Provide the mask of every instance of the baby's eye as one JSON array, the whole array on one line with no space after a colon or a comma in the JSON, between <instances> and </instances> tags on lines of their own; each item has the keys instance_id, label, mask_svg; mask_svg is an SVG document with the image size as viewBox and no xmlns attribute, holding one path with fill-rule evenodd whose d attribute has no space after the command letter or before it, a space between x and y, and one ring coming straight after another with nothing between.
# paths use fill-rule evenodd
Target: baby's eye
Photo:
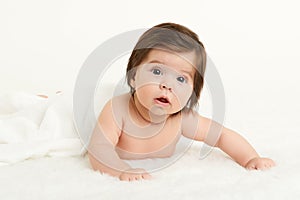
<instances>
[{"instance_id":1,"label":"baby's eye","mask_svg":"<svg viewBox=\"0 0 300 200\"><path fill-rule=\"evenodd\" d=\"M178 81L182 83L186 82L186 79L183 77L181 76L177 78L177 82Z\"/></svg>"},{"instance_id":2,"label":"baby's eye","mask_svg":"<svg viewBox=\"0 0 300 200\"><path fill-rule=\"evenodd\" d=\"M152 72L154 75L161 75L162 73L160 69L153 69Z\"/></svg>"}]
</instances>

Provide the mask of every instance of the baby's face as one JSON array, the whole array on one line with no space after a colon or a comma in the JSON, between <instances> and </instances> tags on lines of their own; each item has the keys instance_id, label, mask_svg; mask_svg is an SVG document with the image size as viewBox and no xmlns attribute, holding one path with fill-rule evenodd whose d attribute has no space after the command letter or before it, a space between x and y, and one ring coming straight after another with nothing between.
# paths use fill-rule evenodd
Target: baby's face
<instances>
[{"instance_id":1,"label":"baby's face","mask_svg":"<svg viewBox=\"0 0 300 200\"><path fill-rule=\"evenodd\" d=\"M174 53L167 51L157 49L153 49L138 67L132 84L135 88L137 98L142 105L150 111L158 115L175 113L181 110L186 105L192 94L193 90L193 83L195 72L194 64L195 62L195 56L193 52L185 53Z\"/></svg>"}]
</instances>

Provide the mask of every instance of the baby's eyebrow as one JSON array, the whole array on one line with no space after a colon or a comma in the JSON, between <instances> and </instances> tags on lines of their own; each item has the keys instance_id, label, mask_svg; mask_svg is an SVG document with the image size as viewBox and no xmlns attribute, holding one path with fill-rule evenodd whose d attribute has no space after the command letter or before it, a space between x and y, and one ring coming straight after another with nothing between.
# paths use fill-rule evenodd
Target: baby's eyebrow
<instances>
[{"instance_id":1,"label":"baby's eyebrow","mask_svg":"<svg viewBox=\"0 0 300 200\"><path fill-rule=\"evenodd\" d=\"M194 77L192 76L192 72L188 71L184 71L184 70L181 72L185 73L190 76L190 78Z\"/></svg>"},{"instance_id":2,"label":"baby's eyebrow","mask_svg":"<svg viewBox=\"0 0 300 200\"><path fill-rule=\"evenodd\" d=\"M153 60L148 63L158 63L164 65L166 65L162 62L157 60Z\"/></svg>"}]
</instances>

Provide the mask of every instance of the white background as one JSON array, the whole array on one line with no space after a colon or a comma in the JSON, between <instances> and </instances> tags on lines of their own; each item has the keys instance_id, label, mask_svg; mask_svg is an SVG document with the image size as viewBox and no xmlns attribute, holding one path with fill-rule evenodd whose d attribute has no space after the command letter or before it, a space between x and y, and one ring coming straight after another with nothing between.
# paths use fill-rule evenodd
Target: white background
<instances>
[{"instance_id":1,"label":"white background","mask_svg":"<svg viewBox=\"0 0 300 200\"><path fill-rule=\"evenodd\" d=\"M242 1L236 0L164 1L160 0L142 1L95 1L57 0L48 1L34 0L0 0L0 94L15 91L22 91L34 93L45 93L51 95L60 90L71 93L80 67L91 52L104 41L118 34L138 28L148 28L163 22L175 22L186 26L196 32L206 47L208 54L214 62L224 83L226 98L226 123L238 131L255 134L254 138L261 134L257 127L263 127L266 131L270 126L270 133L264 133L265 137L270 138L273 130L282 132L282 136L289 137L284 133L287 128L296 134L298 130L300 93L298 86L300 82L298 77L300 64L299 57L300 33L299 22L300 18L298 0L262 0Z\"/></svg>"},{"instance_id":2,"label":"white background","mask_svg":"<svg viewBox=\"0 0 300 200\"><path fill-rule=\"evenodd\" d=\"M271 157L278 165L270 171L248 173L229 159L215 152L205 160L197 160L199 149L193 149L180 160L169 168L154 174L155 179L149 182L130 184L119 183L113 179L93 173L87 161L80 158L47 158L33 160L1 168L2 194L3 199L96 199L107 197L141 199L185 199L190 197L208 199L299 199L300 131L299 127L300 99L299 81L300 67L299 45L300 47L299 0L219 0L177 1L173 0L125 1L109 0L105 1L71 0L0 0L0 93L23 91L35 94L44 93L53 96L58 89L71 94L80 67L91 52L103 42L110 38L123 32L141 28L148 28L163 22L175 22L186 26L196 32L206 47L208 54L214 62L223 82L226 98L226 126L236 130L250 141L261 156ZM205 111L207 104L207 98L203 98L200 104ZM123 59L115 63L117 66L126 64Z\"/></svg>"}]
</instances>

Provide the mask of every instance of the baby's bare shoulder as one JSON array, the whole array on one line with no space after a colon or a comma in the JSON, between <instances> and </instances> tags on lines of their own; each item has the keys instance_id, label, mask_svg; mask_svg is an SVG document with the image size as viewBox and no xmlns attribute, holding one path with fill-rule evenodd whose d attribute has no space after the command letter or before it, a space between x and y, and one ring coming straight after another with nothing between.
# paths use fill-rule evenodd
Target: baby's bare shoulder
<instances>
[{"instance_id":1,"label":"baby's bare shoulder","mask_svg":"<svg viewBox=\"0 0 300 200\"><path fill-rule=\"evenodd\" d=\"M125 94L117 96L116 96L111 99L106 103L101 112L98 119L100 123L105 124L109 124L109 122L114 122L114 123L117 127L121 129L122 125L123 122L125 117L124 117L128 110L128 102L130 99L130 94Z\"/></svg>"},{"instance_id":2,"label":"baby's bare shoulder","mask_svg":"<svg viewBox=\"0 0 300 200\"><path fill-rule=\"evenodd\" d=\"M183 109L181 113L182 118L181 119L182 129L183 133L194 133L197 128L199 120L200 115L199 115L196 111L187 109Z\"/></svg>"},{"instance_id":3,"label":"baby's bare shoulder","mask_svg":"<svg viewBox=\"0 0 300 200\"><path fill-rule=\"evenodd\" d=\"M191 109L184 108L181 112L182 119L185 120L198 119L199 117L199 116L198 112L195 111Z\"/></svg>"},{"instance_id":4,"label":"baby's bare shoulder","mask_svg":"<svg viewBox=\"0 0 300 200\"><path fill-rule=\"evenodd\" d=\"M126 113L128 112L129 104L131 96L131 94L127 93L125 94L121 94L123 95L116 96L109 100L109 103L108 101L107 105L109 108L109 112L117 119L121 120Z\"/></svg>"},{"instance_id":5,"label":"baby's bare shoulder","mask_svg":"<svg viewBox=\"0 0 300 200\"><path fill-rule=\"evenodd\" d=\"M128 108L128 103L130 99L130 94L121 94L123 95L115 96L107 101L102 109L105 110L105 109L108 110L121 109L121 108L127 106Z\"/></svg>"},{"instance_id":6,"label":"baby's bare shoulder","mask_svg":"<svg viewBox=\"0 0 300 200\"><path fill-rule=\"evenodd\" d=\"M115 109L119 110L126 105L126 102L128 102L130 98L130 94L121 94L123 95L115 96L107 101L105 104L105 105L102 110L102 111L106 110L110 112ZM127 105L128 107L128 104Z\"/></svg>"},{"instance_id":7,"label":"baby's bare shoulder","mask_svg":"<svg viewBox=\"0 0 300 200\"><path fill-rule=\"evenodd\" d=\"M128 108L128 104L130 100L131 96L131 94L130 93L127 93L113 97L110 101L113 105L116 104L115 106L119 107L120 106L127 106Z\"/></svg>"}]
</instances>

